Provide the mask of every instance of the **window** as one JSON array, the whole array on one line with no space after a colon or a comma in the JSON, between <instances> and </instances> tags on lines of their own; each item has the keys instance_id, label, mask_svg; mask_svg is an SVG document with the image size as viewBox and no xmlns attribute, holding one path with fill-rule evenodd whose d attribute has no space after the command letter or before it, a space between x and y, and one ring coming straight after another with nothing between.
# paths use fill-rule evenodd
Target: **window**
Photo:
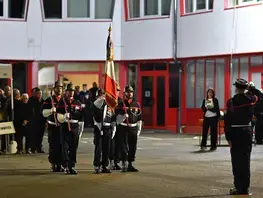
<instances>
[{"instance_id":1,"label":"window","mask_svg":"<svg viewBox=\"0 0 263 198\"><path fill-rule=\"evenodd\" d=\"M0 0L0 17L3 17L4 15L4 2L3 1L5 0Z\"/></svg>"},{"instance_id":2,"label":"window","mask_svg":"<svg viewBox=\"0 0 263 198\"><path fill-rule=\"evenodd\" d=\"M134 64L129 64L128 67L128 84L132 86L134 90L134 96L136 100L137 98L137 69L138 65Z\"/></svg>"},{"instance_id":3,"label":"window","mask_svg":"<svg viewBox=\"0 0 263 198\"><path fill-rule=\"evenodd\" d=\"M171 1L172 0L127 0L129 9L129 18L141 18L155 16L168 16L170 15Z\"/></svg>"},{"instance_id":4,"label":"window","mask_svg":"<svg viewBox=\"0 0 263 198\"><path fill-rule=\"evenodd\" d=\"M90 18L90 0L77 0L79 1L73 0L68 0L67 3L67 16L70 18Z\"/></svg>"},{"instance_id":5,"label":"window","mask_svg":"<svg viewBox=\"0 0 263 198\"><path fill-rule=\"evenodd\" d=\"M84 19L112 19L114 10L115 0L106 0L108 1L102 0L43 0L43 5L46 19L70 19L75 20L73 19L79 20Z\"/></svg>"},{"instance_id":6,"label":"window","mask_svg":"<svg viewBox=\"0 0 263 198\"><path fill-rule=\"evenodd\" d=\"M62 17L62 0L43 0L44 14L46 19L61 19Z\"/></svg>"},{"instance_id":7,"label":"window","mask_svg":"<svg viewBox=\"0 0 263 198\"><path fill-rule=\"evenodd\" d=\"M173 64L169 64L169 108L177 108L179 105L179 70L181 66L179 63L171 63Z\"/></svg>"},{"instance_id":8,"label":"window","mask_svg":"<svg viewBox=\"0 0 263 198\"><path fill-rule=\"evenodd\" d=\"M25 19L26 11L27 10L26 8L29 1L30 0L0 0L0 18L7 19L19 19L17 20Z\"/></svg>"},{"instance_id":9,"label":"window","mask_svg":"<svg viewBox=\"0 0 263 198\"><path fill-rule=\"evenodd\" d=\"M242 78L246 80L248 80L249 68L249 58L247 57L244 57L240 58L233 58L232 63L232 67L231 80L231 84L234 83L237 78ZM235 93L235 89L232 88L231 95L233 96Z\"/></svg>"},{"instance_id":10,"label":"window","mask_svg":"<svg viewBox=\"0 0 263 198\"><path fill-rule=\"evenodd\" d=\"M228 6L231 7L241 5L245 5L253 3L262 2L262 0L228 0Z\"/></svg>"},{"instance_id":11,"label":"window","mask_svg":"<svg viewBox=\"0 0 263 198\"><path fill-rule=\"evenodd\" d=\"M254 56L250 58L251 67L255 67L262 66L263 65L262 61L263 62L262 56Z\"/></svg>"},{"instance_id":12,"label":"window","mask_svg":"<svg viewBox=\"0 0 263 198\"><path fill-rule=\"evenodd\" d=\"M187 79L186 80L187 108L200 108L203 100L206 94L207 88L213 88L219 101L220 107L223 108L224 106L224 90L225 82L224 78L225 68L225 64L224 59L217 59L213 60L205 60L187 61L186 74Z\"/></svg>"},{"instance_id":13,"label":"window","mask_svg":"<svg viewBox=\"0 0 263 198\"><path fill-rule=\"evenodd\" d=\"M213 0L185 0L185 9L184 7L185 11L183 12L187 13L190 13L202 11L208 11L213 9Z\"/></svg>"}]
</instances>

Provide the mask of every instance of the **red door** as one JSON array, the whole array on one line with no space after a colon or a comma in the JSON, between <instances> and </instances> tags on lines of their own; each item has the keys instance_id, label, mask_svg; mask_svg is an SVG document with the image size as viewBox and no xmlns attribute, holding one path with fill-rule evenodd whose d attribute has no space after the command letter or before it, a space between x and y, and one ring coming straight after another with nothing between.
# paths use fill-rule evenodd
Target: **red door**
<instances>
[{"instance_id":1,"label":"red door","mask_svg":"<svg viewBox=\"0 0 263 198\"><path fill-rule=\"evenodd\" d=\"M143 117L144 127L147 128L160 128L165 127L167 98L166 96L167 92L167 83L168 85L167 72L165 71L142 71L139 73L138 86L138 98L142 108L143 112Z\"/></svg>"}]
</instances>

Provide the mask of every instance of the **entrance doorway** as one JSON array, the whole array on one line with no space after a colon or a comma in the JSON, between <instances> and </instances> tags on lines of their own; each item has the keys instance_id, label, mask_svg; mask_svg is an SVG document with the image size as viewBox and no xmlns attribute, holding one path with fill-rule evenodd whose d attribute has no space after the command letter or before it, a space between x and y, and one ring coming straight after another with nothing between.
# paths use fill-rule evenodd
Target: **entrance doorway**
<instances>
[{"instance_id":1,"label":"entrance doorway","mask_svg":"<svg viewBox=\"0 0 263 198\"><path fill-rule=\"evenodd\" d=\"M167 72L165 71L141 71L139 74L138 85L139 83L138 92L138 98L140 102L142 109L143 113L143 117L144 127L165 127L166 115L166 108L167 76Z\"/></svg>"}]
</instances>

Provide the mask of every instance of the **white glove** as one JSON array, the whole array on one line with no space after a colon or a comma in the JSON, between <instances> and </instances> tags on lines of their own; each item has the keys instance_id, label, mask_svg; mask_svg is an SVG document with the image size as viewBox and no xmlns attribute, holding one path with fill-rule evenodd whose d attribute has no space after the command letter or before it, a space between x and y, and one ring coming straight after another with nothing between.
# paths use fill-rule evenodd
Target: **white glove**
<instances>
[{"instance_id":1,"label":"white glove","mask_svg":"<svg viewBox=\"0 0 263 198\"><path fill-rule=\"evenodd\" d=\"M84 108L86 107L86 104L81 104L81 107Z\"/></svg>"},{"instance_id":2,"label":"white glove","mask_svg":"<svg viewBox=\"0 0 263 198\"><path fill-rule=\"evenodd\" d=\"M138 130L137 135L138 138L140 136L141 130Z\"/></svg>"},{"instance_id":3,"label":"white glove","mask_svg":"<svg viewBox=\"0 0 263 198\"><path fill-rule=\"evenodd\" d=\"M52 114L54 112L56 112L56 108L54 107L52 107L51 110Z\"/></svg>"},{"instance_id":4,"label":"white glove","mask_svg":"<svg viewBox=\"0 0 263 198\"><path fill-rule=\"evenodd\" d=\"M65 116L68 120L70 117L70 113L66 113Z\"/></svg>"},{"instance_id":5,"label":"white glove","mask_svg":"<svg viewBox=\"0 0 263 198\"><path fill-rule=\"evenodd\" d=\"M125 119L130 117L129 116L128 114L124 114L124 117Z\"/></svg>"},{"instance_id":6,"label":"white glove","mask_svg":"<svg viewBox=\"0 0 263 198\"><path fill-rule=\"evenodd\" d=\"M116 125L115 125L112 130L112 139L113 139L116 133Z\"/></svg>"},{"instance_id":7,"label":"white glove","mask_svg":"<svg viewBox=\"0 0 263 198\"><path fill-rule=\"evenodd\" d=\"M89 99L89 95L87 93L85 96L86 99Z\"/></svg>"}]
</instances>

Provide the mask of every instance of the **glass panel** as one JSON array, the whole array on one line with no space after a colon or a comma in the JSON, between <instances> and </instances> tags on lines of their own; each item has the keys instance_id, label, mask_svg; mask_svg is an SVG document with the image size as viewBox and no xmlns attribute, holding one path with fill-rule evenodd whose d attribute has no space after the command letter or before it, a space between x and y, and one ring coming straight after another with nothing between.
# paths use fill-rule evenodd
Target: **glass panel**
<instances>
[{"instance_id":1,"label":"glass panel","mask_svg":"<svg viewBox=\"0 0 263 198\"><path fill-rule=\"evenodd\" d=\"M137 99L137 65L135 64L129 64L128 67L128 84L132 86L134 90L134 98Z\"/></svg>"},{"instance_id":2,"label":"glass panel","mask_svg":"<svg viewBox=\"0 0 263 198\"><path fill-rule=\"evenodd\" d=\"M206 0L196 0L196 10L202 10L206 9Z\"/></svg>"},{"instance_id":3,"label":"glass panel","mask_svg":"<svg viewBox=\"0 0 263 198\"><path fill-rule=\"evenodd\" d=\"M153 87L153 77L151 76L142 76L141 81L142 79L142 99L143 117L144 125L147 126L152 126L153 124Z\"/></svg>"},{"instance_id":4,"label":"glass panel","mask_svg":"<svg viewBox=\"0 0 263 198\"><path fill-rule=\"evenodd\" d=\"M54 86L55 80L55 66L51 64L41 64L40 62L38 70L38 87L42 90L43 98L46 98L50 96L50 92L53 86Z\"/></svg>"},{"instance_id":5,"label":"glass panel","mask_svg":"<svg viewBox=\"0 0 263 198\"><path fill-rule=\"evenodd\" d=\"M144 0L144 15L158 15L158 0Z\"/></svg>"},{"instance_id":6,"label":"glass panel","mask_svg":"<svg viewBox=\"0 0 263 198\"><path fill-rule=\"evenodd\" d=\"M186 72L187 80L186 85L187 101L187 108L194 108L195 100L194 102L195 84L195 62L193 61L188 61L187 64L186 68Z\"/></svg>"},{"instance_id":7,"label":"glass panel","mask_svg":"<svg viewBox=\"0 0 263 198\"><path fill-rule=\"evenodd\" d=\"M171 1L172 0L163 0L161 1L162 5L161 3L162 9L162 13L160 14L165 15L170 15Z\"/></svg>"},{"instance_id":8,"label":"glass panel","mask_svg":"<svg viewBox=\"0 0 263 198\"><path fill-rule=\"evenodd\" d=\"M240 58L240 78L242 78L248 81L248 57L243 57L245 58Z\"/></svg>"},{"instance_id":9,"label":"glass panel","mask_svg":"<svg viewBox=\"0 0 263 198\"><path fill-rule=\"evenodd\" d=\"M233 6L238 5L238 1L240 0L229 0L228 5L229 7Z\"/></svg>"},{"instance_id":10,"label":"glass panel","mask_svg":"<svg viewBox=\"0 0 263 198\"><path fill-rule=\"evenodd\" d=\"M11 18L24 18L26 0L9 0L8 3L8 17Z\"/></svg>"},{"instance_id":11,"label":"glass panel","mask_svg":"<svg viewBox=\"0 0 263 198\"><path fill-rule=\"evenodd\" d=\"M196 104L195 108L200 108L205 95L204 88L204 84L205 86L204 82L205 78L204 80L204 60L197 60L196 63L196 100Z\"/></svg>"},{"instance_id":12,"label":"glass panel","mask_svg":"<svg viewBox=\"0 0 263 198\"><path fill-rule=\"evenodd\" d=\"M252 73L252 80L255 85L256 88L259 89L261 88L261 73L259 72L255 73Z\"/></svg>"},{"instance_id":13,"label":"glass panel","mask_svg":"<svg viewBox=\"0 0 263 198\"><path fill-rule=\"evenodd\" d=\"M97 63L59 63L58 66L58 71L84 71L95 72L99 71L99 64Z\"/></svg>"},{"instance_id":14,"label":"glass panel","mask_svg":"<svg viewBox=\"0 0 263 198\"><path fill-rule=\"evenodd\" d=\"M129 0L129 17L132 18L139 18L140 16L140 0Z\"/></svg>"},{"instance_id":15,"label":"glass panel","mask_svg":"<svg viewBox=\"0 0 263 198\"><path fill-rule=\"evenodd\" d=\"M252 56L251 58L251 62L250 60L251 64L252 68L254 66L262 66L263 65L262 62L262 56Z\"/></svg>"},{"instance_id":16,"label":"glass panel","mask_svg":"<svg viewBox=\"0 0 263 198\"><path fill-rule=\"evenodd\" d=\"M214 84L214 60L207 60L206 63L206 89L212 88L215 89Z\"/></svg>"},{"instance_id":17,"label":"glass panel","mask_svg":"<svg viewBox=\"0 0 263 198\"><path fill-rule=\"evenodd\" d=\"M166 110L165 103L165 76L158 76L157 79L157 88L156 93L158 93L157 104L157 125L160 126L164 126L165 124L165 108Z\"/></svg>"},{"instance_id":18,"label":"glass panel","mask_svg":"<svg viewBox=\"0 0 263 198\"><path fill-rule=\"evenodd\" d=\"M208 9L211 10L213 9L213 6L214 0L209 0L208 4L209 2Z\"/></svg>"},{"instance_id":19,"label":"glass panel","mask_svg":"<svg viewBox=\"0 0 263 198\"><path fill-rule=\"evenodd\" d=\"M119 68L120 68L118 63L115 63L114 65L115 75L115 79L118 84L119 84Z\"/></svg>"},{"instance_id":20,"label":"glass panel","mask_svg":"<svg viewBox=\"0 0 263 198\"><path fill-rule=\"evenodd\" d=\"M155 63L154 66L154 70L158 70L159 71L163 70L167 70L167 64L165 63Z\"/></svg>"},{"instance_id":21,"label":"glass panel","mask_svg":"<svg viewBox=\"0 0 263 198\"><path fill-rule=\"evenodd\" d=\"M4 7L3 4L4 4L3 0L0 0L0 17L3 16L4 11Z\"/></svg>"},{"instance_id":22,"label":"glass panel","mask_svg":"<svg viewBox=\"0 0 263 198\"><path fill-rule=\"evenodd\" d=\"M45 16L46 19L61 19L62 17L62 0L43 0L43 4L44 8Z\"/></svg>"},{"instance_id":23,"label":"glass panel","mask_svg":"<svg viewBox=\"0 0 263 198\"><path fill-rule=\"evenodd\" d=\"M67 7L68 5L68 11L67 13L69 18L90 18L90 0L77 0L79 1L73 0L68 0L67 3L68 1Z\"/></svg>"},{"instance_id":24,"label":"glass panel","mask_svg":"<svg viewBox=\"0 0 263 198\"><path fill-rule=\"evenodd\" d=\"M193 11L193 0L185 0L185 13L192 13Z\"/></svg>"},{"instance_id":25,"label":"glass panel","mask_svg":"<svg viewBox=\"0 0 263 198\"><path fill-rule=\"evenodd\" d=\"M106 0L108 1L102 0L96 0L95 3L95 19L111 19L113 15L114 7L114 0Z\"/></svg>"},{"instance_id":26,"label":"glass panel","mask_svg":"<svg viewBox=\"0 0 263 198\"><path fill-rule=\"evenodd\" d=\"M19 89L21 93L27 93L27 86L26 88L27 80L27 64L25 63L16 63L14 64L13 65L13 87Z\"/></svg>"},{"instance_id":27,"label":"glass panel","mask_svg":"<svg viewBox=\"0 0 263 198\"><path fill-rule=\"evenodd\" d=\"M153 71L154 69L154 64L152 63L144 63L140 65L140 70L143 71Z\"/></svg>"},{"instance_id":28,"label":"glass panel","mask_svg":"<svg viewBox=\"0 0 263 198\"><path fill-rule=\"evenodd\" d=\"M235 58L232 60L232 72L231 77L232 75L231 80L231 87L232 85L231 91L232 89L231 94L231 96L234 96L235 94L235 90L232 84L233 84L238 77L238 63L239 65L238 60L239 59Z\"/></svg>"},{"instance_id":29,"label":"glass panel","mask_svg":"<svg viewBox=\"0 0 263 198\"><path fill-rule=\"evenodd\" d=\"M176 64L170 64L169 67L169 108L177 108L179 105L179 66Z\"/></svg>"},{"instance_id":30,"label":"glass panel","mask_svg":"<svg viewBox=\"0 0 263 198\"><path fill-rule=\"evenodd\" d=\"M217 98L219 101L219 106L220 108L224 108L225 106L225 82L224 78L225 72L225 60L223 59L216 59L216 85L215 89Z\"/></svg>"}]
</instances>

